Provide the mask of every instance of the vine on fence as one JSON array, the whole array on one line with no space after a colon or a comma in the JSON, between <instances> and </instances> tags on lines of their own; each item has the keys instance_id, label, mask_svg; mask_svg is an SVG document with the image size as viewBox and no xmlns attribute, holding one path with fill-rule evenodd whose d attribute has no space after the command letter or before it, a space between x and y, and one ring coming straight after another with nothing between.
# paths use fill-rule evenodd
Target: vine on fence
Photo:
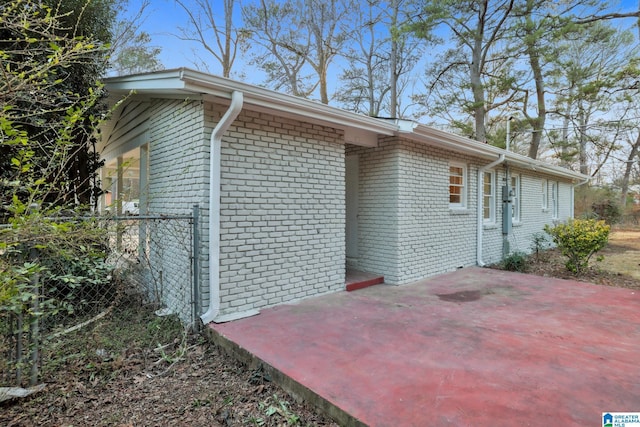
<instances>
[{"instance_id":1,"label":"vine on fence","mask_svg":"<svg viewBox=\"0 0 640 427\"><path fill-rule=\"evenodd\" d=\"M29 384L34 385L38 380L38 364L43 332L52 330L72 315L76 317L95 312L95 308L104 302L104 298L112 299L115 294L115 285L110 276L112 267L106 262L109 252L104 230L93 220L62 221L44 216L37 211L12 218L8 226L0 230L0 329L5 338L3 351L7 354L2 372L13 372L15 384L21 385L27 381L24 373L29 372Z\"/></svg>"}]
</instances>

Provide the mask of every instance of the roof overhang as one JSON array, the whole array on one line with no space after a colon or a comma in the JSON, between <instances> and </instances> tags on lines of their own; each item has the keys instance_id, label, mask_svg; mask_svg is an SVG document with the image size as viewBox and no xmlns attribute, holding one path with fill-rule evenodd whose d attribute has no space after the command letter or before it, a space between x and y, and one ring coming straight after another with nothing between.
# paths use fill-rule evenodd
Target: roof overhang
<instances>
[{"instance_id":1,"label":"roof overhang","mask_svg":"<svg viewBox=\"0 0 640 427\"><path fill-rule=\"evenodd\" d=\"M439 147L481 158L488 160L496 160L500 155L505 154L505 164L548 174L570 180L573 182L581 182L590 178L586 175L572 171L568 169L552 165L542 161L529 158L494 146L423 125L416 125L412 131L401 132L400 135L408 139L432 146Z\"/></svg>"},{"instance_id":2,"label":"roof overhang","mask_svg":"<svg viewBox=\"0 0 640 427\"><path fill-rule=\"evenodd\" d=\"M186 68L169 70L105 79L105 85L109 93L125 95L132 92L138 95L152 97L176 97L191 98L199 96L216 98L229 102L234 91L242 92L244 96L244 108L260 112L265 112L287 118L295 119L343 130L345 134L345 141L357 145L376 146L378 135L394 135L397 129L396 125L375 118L364 116L310 100L276 92L267 89L221 77L208 74Z\"/></svg>"},{"instance_id":3,"label":"roof overhang","mask_svg":"<svg viewBox=\"0 0 640 427\"><path fill-rule=\"evenodd\" d=\"M347 143L363 146L377 146L378 136L397 136L421 143L470 155L491 161L497 159L501 154L505 155L507 164L556 176L576 182L588 180L588 176L523 156L483 143L410 121L393 119L383 119L365 116L310 100L276 92L257 86L185 68L179 68L155 72L108 78L104 80L106 88L110 94L124 96L131 93L144 98L167 98L200 99L215 98L216 102L229 103L234 91L243 92L245 108L342 130Z\"/></svg>"}]
</instances>

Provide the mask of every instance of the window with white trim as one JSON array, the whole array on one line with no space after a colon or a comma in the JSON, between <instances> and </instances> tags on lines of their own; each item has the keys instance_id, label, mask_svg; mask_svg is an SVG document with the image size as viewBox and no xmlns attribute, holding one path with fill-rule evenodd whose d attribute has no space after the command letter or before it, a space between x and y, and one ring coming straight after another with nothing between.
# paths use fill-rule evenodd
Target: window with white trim
<instances>
[{"instance_id":1,"label":"window with white trim","mask_svg":"<svg viewBox=\"0 0 640 427\"><path fill-rule=\"evenodd\" d=\"M541 195L542 193L541 206L543 210L549 209L548 208L548 180L544 179L546 180L542 180L541 185Z\"/></svg>"},{"instance_id":2,"label":"window with white trim","mask_svg":"<svg viewBox=\"0 0 640 427\"><path fill-rule=\"evenodd\" d=\"M515 224L521 220L520 209L520 175L512 175L510 180L511 180L510 186L512 205L512 220Z\"/></svg>"},{"instance_id":3,"label":"window with white trim","mask_svg":"<svg viewBox=\"0 0 640 427\"><path fill-rule=\"evenodd\" d=\"M553 182L551 186L551 198L552 214L552 218L557 220L559 213L558 190L558 182Z\"/></svg>"},{"instance_id":4,"label":"window with white trim","mask_svg":"<svg viewBox=\"0 0 640 427\"><path fill-rule=\"evenodd\" d=\"M451 208L462 208L466 206L466 182L467 180L466 165L458 163L451 163L449 166L449 204Z\"/></svg>"},{"instance_id":5,"label":"window with white trim","mask_svg":"<svg viewBox=\"0 0 640 427\"><path fill-rule=\"evenodd\" d=\"M495 221L495 172L491 171L483 173L483 219L485 223L494 223Z\"/></svg>"}]
</instances>

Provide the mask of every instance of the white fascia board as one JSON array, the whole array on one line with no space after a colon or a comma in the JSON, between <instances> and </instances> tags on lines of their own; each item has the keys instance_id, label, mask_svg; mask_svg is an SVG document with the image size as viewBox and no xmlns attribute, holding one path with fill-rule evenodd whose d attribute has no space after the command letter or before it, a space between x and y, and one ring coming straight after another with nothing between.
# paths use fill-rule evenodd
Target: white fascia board
<instances>
[{"instance_id":1,"label":"white fascia board","mask_svg":"<svg viewBox=\"0 0 640 427\"><path fill-rule=\"evenodd\" d=\"M184 68L105 79L106 89L111 92L124 94L133 91L139 96L185 97L190 96L213 96L219 99L231 99L231 95L234 91L243 92L245 108L277 115L286 118L302 120L312 123L344 130L346 142L358 145L369 146L376 146L378 135L394 135L399 128L396 124L354 113L306 99L280 93L256 86Z\"/></svg>"},{"instance_id":2,"label":"white fascia board","mask_svg":"<svg viewBox=\"0 0 640 427\"><path fill-rule=\"evenodd\" d=\"M280 93L253 85L185 68L176 69L121 77L116 77L105 79L107 90L115 92L128 92L133 90L140 94L153 93L178 94L205 94L231 100L231 94L235 91L242 92L245 100L245 107L254 106L275 113L307 118L340 128L348 127L366 130L383 135L393 135L398 129L397 125L374 118L365 116L306 99Z\"/></svg>"},{"instance_id":3,"label":"white fascia board","mask_svg":"<svg viewBox=\"0 0 640 427\"><path fill-rule=\"evenodd\" d=\"M257 107L256 109L290 117L304 118L342 129L349 128L360 129L381 135L393 135L399 127L392 123L388 123L379 119L358 114L310 100L276 92L260 87L236 81L191 70L185 69L182 78L185 83L185 88L191 91L205 93L230 99L232 91L238 91L244 94L246 108Z\"/></svg>"},{"instance_id":4,"label":"white fascia board","mask_svg":"<svg viewBox=\"0 0 640 427\"><path fill-rule=\"evenodd\" d=\"M105 87L109 92L122 93L126 93L133 91L144 93L160 93L184 90L185 84L181 77L182 74L181 69L173 69L164 71L140 74L117 77L113 77L104 79Z\"/></svg>"},{"instance_id":5,"label":"white fascia board","mask_svg":"<svg viewBox=\"0 0 640 427\"><path fill-rule=\"evenodd\" d=\"M230 101L233 91L243 92L245 108L277 115L288 118L303 119L307 122L314 123L345 130L346 142L366 146L376 146L378 135L395 135L422 143L476 156L485 159L495 159L504 153L509 164L576 181L584 181L588 176L510 152L484 143L409 121L387 120L364 116L306 99L280 93L253 85L185 68L174 69L105 79L106 89L115 93L128 93L135 90L139 95L182 97L209 95Z\"/></svg>"},{"instance_id":6,"label":"white fascia board","mask_svg":"<svg viewBox=\"0 0 640 427\"><path fill-rule=\"evenodd\" d=\"M465 153L487 159L496 159L503 153L506 158L505 163L516 166L567 179L569 179L574 182L583 181L589 177L583 174L537 160L501 149L493 146L423 125L418 125L413 132L402 133L401 135L407 138L430 145L445 148L457 152Z\"/></svg>"}]
</instances>

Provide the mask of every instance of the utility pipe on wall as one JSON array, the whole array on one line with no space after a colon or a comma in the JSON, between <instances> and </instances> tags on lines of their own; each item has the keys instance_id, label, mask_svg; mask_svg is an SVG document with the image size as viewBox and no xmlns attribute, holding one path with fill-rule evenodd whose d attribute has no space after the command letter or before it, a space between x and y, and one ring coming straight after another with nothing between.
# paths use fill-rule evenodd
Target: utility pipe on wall
<instances>
[{"instance_id":1,"label":"utility pipe on wall","mask_svg":"<svg viewBox=\"0 0 640 427\"><path fill-rule=\"evenodd\" d=\"M220 276L219 268L220 246L220 199L221 177L221 143L222 137L239 114L243 106L243 92L233 91L230 106L213 130L210 139L210 177L209 200L209 253L208 257L209 263L209 306L207 311L200 316L203 323L207 324L213 321L218 316L220 308Z\"/></svg>"},{"instance_id":2,"label":"utility pipe on wall","mask_svg":"<svg viewBox=\"0 0 640 427\"><path fill-rule=\"evenodd\" d=\"M478 169L477 184L477 251L476 249L477 257L477 266L485 266L483 259L482 249L483 241L483 213L484 203L483 190L484 174L487 170L491 169L505 161L505 154L500 154L497 160Z\"/></svg>"}]
</instances>

